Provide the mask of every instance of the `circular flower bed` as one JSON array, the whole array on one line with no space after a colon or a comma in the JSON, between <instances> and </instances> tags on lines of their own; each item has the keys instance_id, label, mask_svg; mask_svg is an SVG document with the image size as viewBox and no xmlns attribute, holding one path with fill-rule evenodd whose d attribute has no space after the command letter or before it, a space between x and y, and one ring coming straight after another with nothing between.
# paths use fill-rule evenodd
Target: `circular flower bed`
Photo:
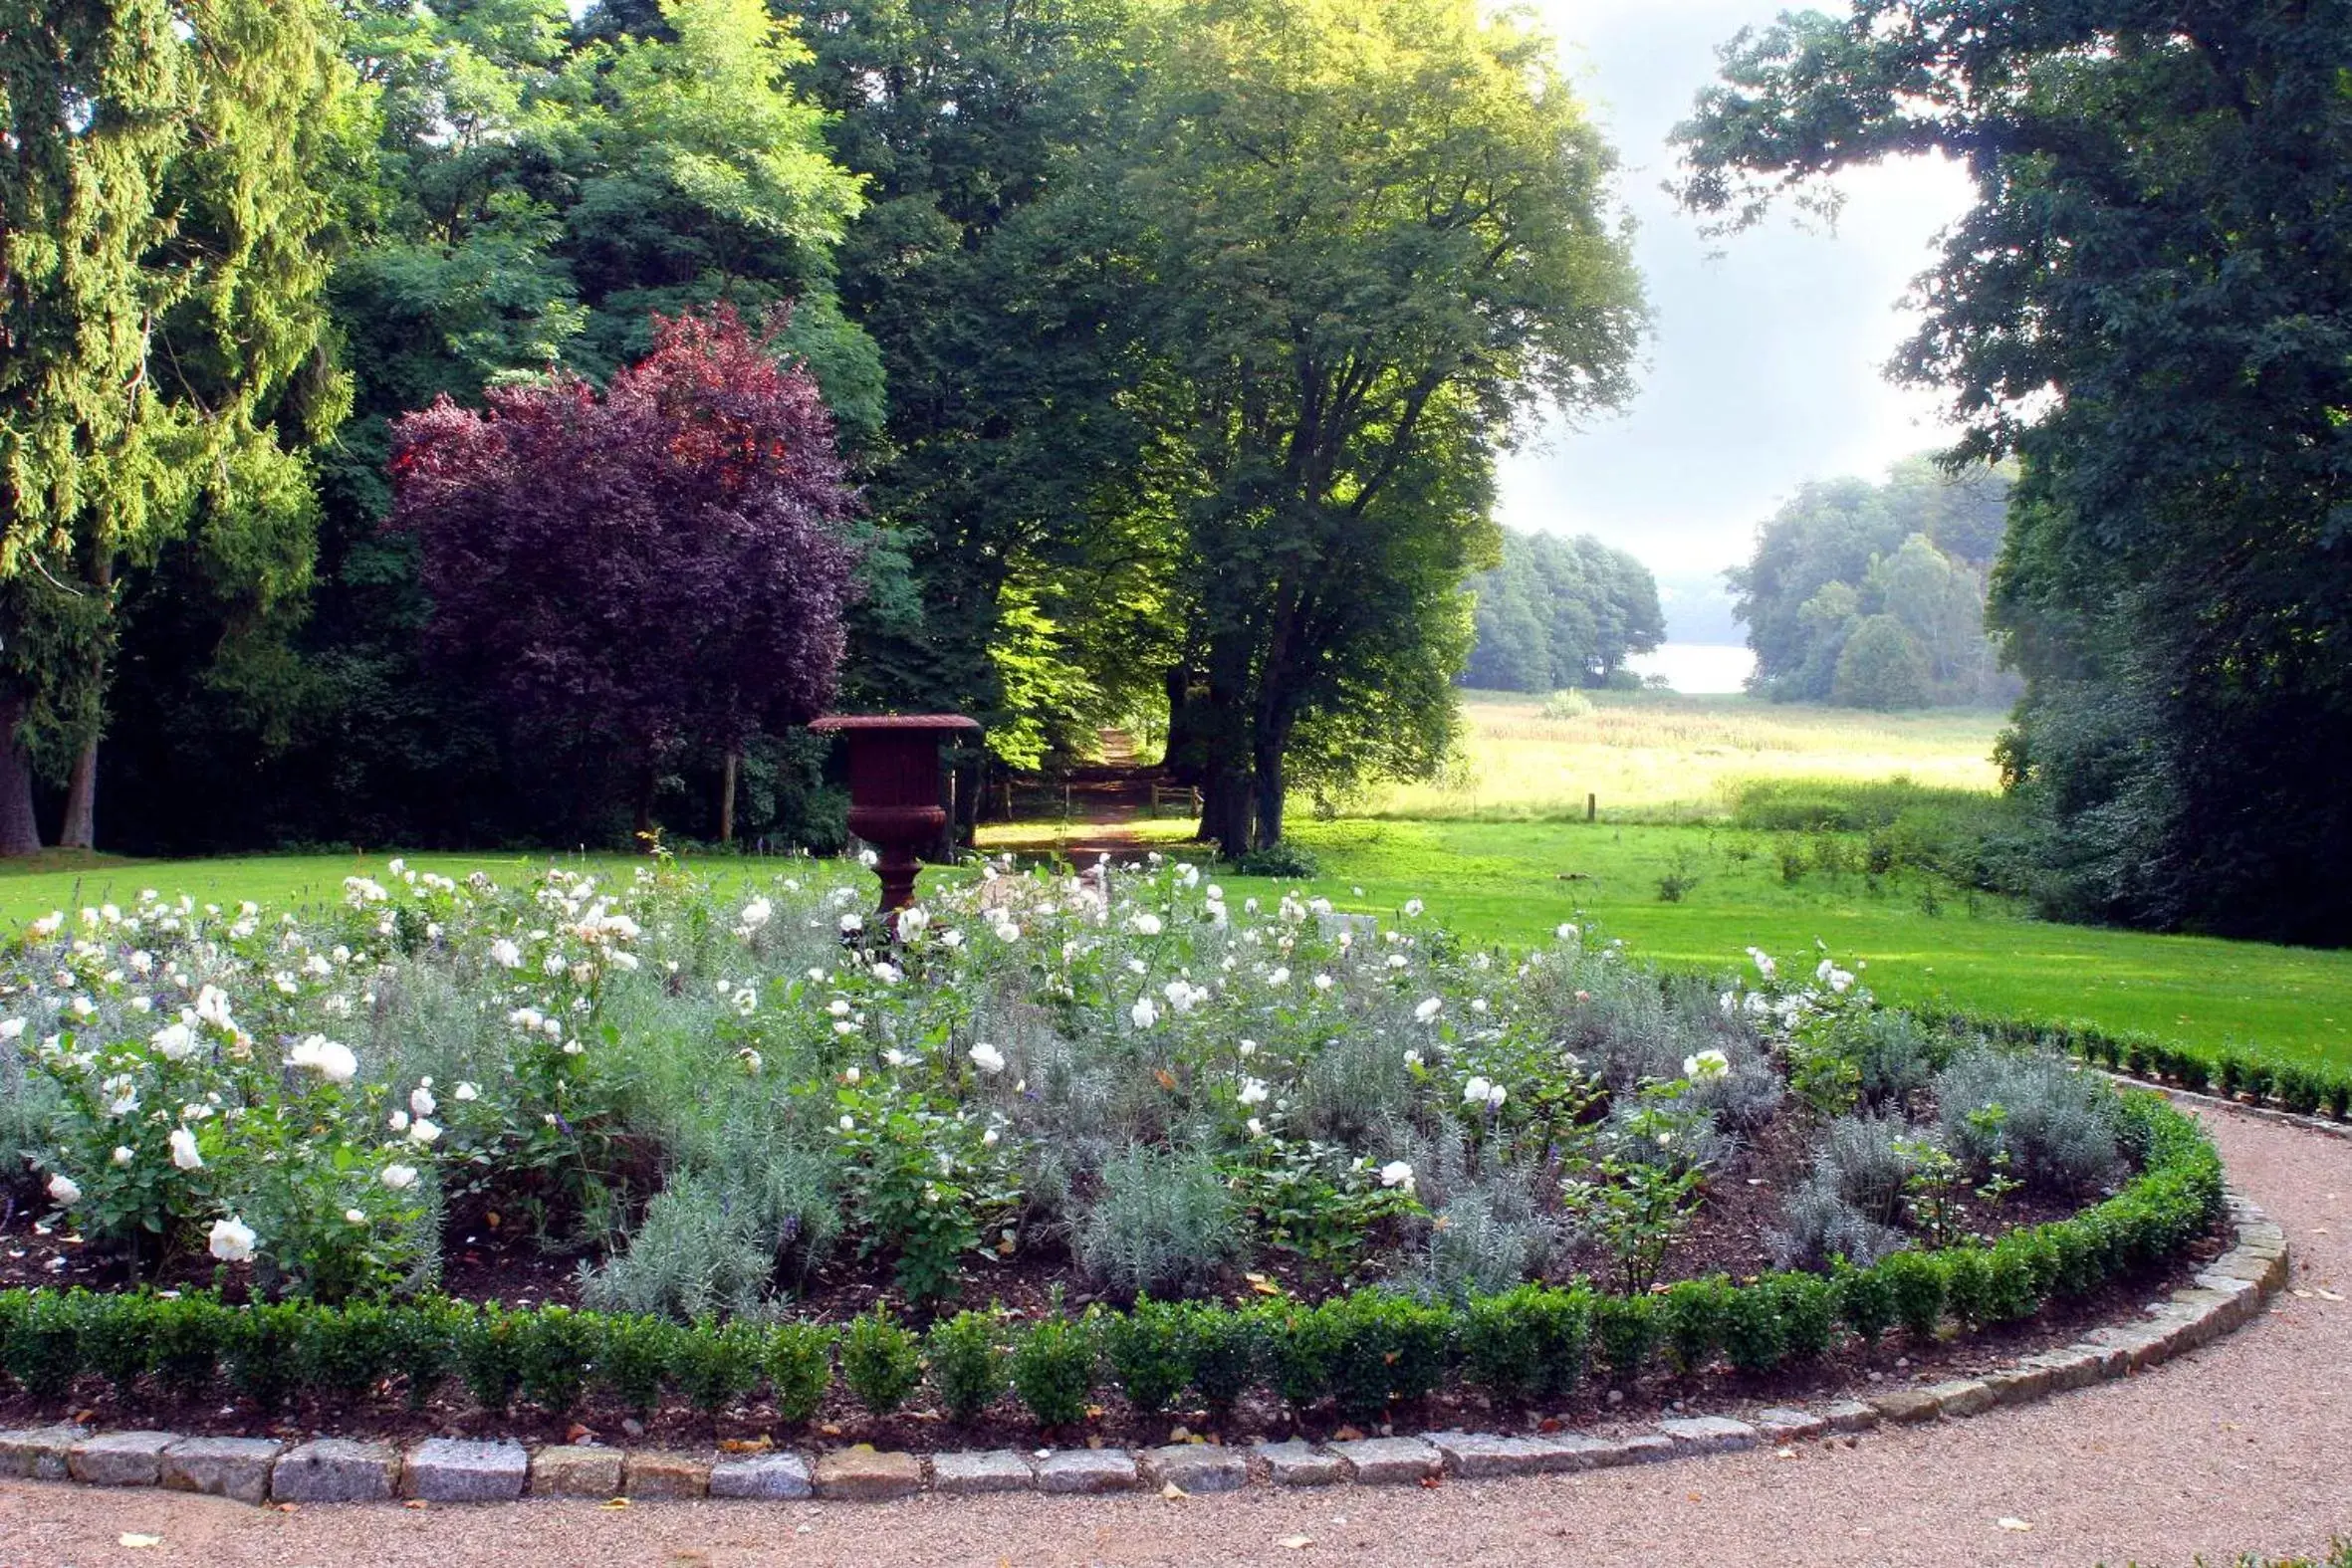
<instances>
[{"instance_id":1,"label":"circular flower bed","mask_svg":"<svg viewBox=\"0 0 2352 1568\"><path fill-rule=\"evenodd\" d=\"M1040 1425L1262 1405L1363 1422L1436 1395L1512 1403L1728 1367L1749 1378L1872 1349L1898 1328L1913 1355L2093 1299L2114 1280L2172 1260L2212 1229L2222 1200L2219 1161L2194 1127L2150 1097L1879 1008L1858 976L1824 957L1791 975L1758 952L1736 981L1660 976L1571 927L1525 955L1464 948L1411 904L1379 924L1294 893L1235 899L1190 865L1059 877L985 867L881 934L854 868L806 866L747 895L650 865L619 886L557 870L513 890L393 864L386 879L352 878L339 908L295 914L142 899L36 923L0 975L0 1140L26 1153L14 1196L41 1219L6 1232L15 1280L105 1286L0 1293L0 1363L32 1403L62 1400L82 1374L194 1401L223 1373L252 1402L471 1404L500 1413L519 1395L559 1422L589 1400L646 1415L670 1400L760 1423L886 1417L915 1401L961 1423L1008 1420L1007 1387Z\"/></svg>"}]
</instances>

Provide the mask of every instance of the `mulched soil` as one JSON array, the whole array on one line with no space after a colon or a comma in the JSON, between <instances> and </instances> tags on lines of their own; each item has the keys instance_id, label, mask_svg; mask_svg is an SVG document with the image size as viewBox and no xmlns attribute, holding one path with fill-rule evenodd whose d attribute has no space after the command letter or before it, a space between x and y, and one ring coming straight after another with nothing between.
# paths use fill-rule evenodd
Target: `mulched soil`
<instances>
[{"instance_id":1,"label":"mulched soil","mask_svg":"<svg viewBox=\"0 0 2352 1568\"><path fill-rule=\"evenodd\" d=\"M925 1450L1079 1445L1146 1446L1168 1441L1176 1428L1230 1442L1297 1435L1319 1440L1360 1435L1323 1411L1294 1417L1271 1398L1245 1402L1221 1432L1199 1410L1143 1417L1109 1394L1077 1430L1045 1434L1009 1400L979 1422L960 1426L917 1404L889 1419L871 1418L838 1384L812 1432L788 1431L765 1404L743 1408L716 1421L682 1406L662 1409L641 1425L615 1406L593 1400L560 1417L524 1405L497 1419L480 1413L454 1383L422 1411L407 1410L396 1382L361 1406L301 1402L271 1417L218 1389L214 1398L179 1406L152 1392L125 1409L103 1380L90 1378L65 1407L39 1407L21 1393L0 1397L0 1427L31 1425L72 1412L103 1427L157 1426L194 1433L374 1434L401 1439L509 1434L534 1442L596 1439L699 1447L796 1442ZM1661 1376L1627 1389L1588 1379L1571 1399L1536 1410L1496 1408L1484 1395L1448 1392L1393 1412L1392 1429L1540 1431L1650 1421L1682 1407L1717 1412L1803 1401L1827 1391L1974 1375L2016 1357L2068 1342L2092 1326L2131 1317L2139 1307L2185 1281L2227 1246L2220 1231L2169 1267L2024 1323L1920 1346L1896 1330L1869 1351L1853 1345L1828 1360L1759 1378L1722 1369L1697 1376ZM1764 1233L1778 1217L1779 1194L1803 1173L1808 1134L1793 1118L1782 1118L1751 1140L1711 1184L1707 1205L1669 1253L1663 1277L1749 1276L1772 1266ZM493 1210L480 1210L453 1223L443 1285L452 1294L514 1305L577 1302L577 1260L547 1255ZM0 1203L0 1283L119 1288L121 1269L66 1234L45 1233L21 1189ZM1040 1253L968 1274L965 1300L1000 1302L1017 1316L1038 1316L1060 1284L1073 1308L1093 1299L1073 1284L1067 1258ZM838 1321L892 1296L879 1263L842 1260L810 1279L801 1311ZM1269 1288L1310 1299L1338 1288L1325 1274L1276 1260L1250 1276L1234 1276L1221 1293L1235 1303L1264 1298ZM2013 1196L1998 1214L1965 1210L1964 1229L1988 1233L2060 1217L2077 1207ZM208 1260L196 1260L165 1283L209 1284ZM1608 1260L1597 1254L1575 1258L1576 1269L1602 1275Z\"/></svg>"}]
</instances>

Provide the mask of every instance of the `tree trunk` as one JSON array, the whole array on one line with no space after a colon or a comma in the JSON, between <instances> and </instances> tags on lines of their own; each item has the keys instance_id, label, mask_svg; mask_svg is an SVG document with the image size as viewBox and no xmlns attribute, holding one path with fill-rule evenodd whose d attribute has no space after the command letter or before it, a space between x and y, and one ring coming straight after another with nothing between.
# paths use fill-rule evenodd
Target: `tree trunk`
<instances>
[{"instance_id":1,"label":"tree trunk","mask_svg":"<svg viewBox=\"0 0 2352 1568\"><path fill-rule=\"evenodd\" d=\"M719 841L723 844L732 843L735 836L736 800L741 754L731 748L724 756L719 818Z\"/></svg>"},{"instance_id":2,"label":"tree trunk","mask_svg":"<svg viewBox=\"0 0 2352 1568\"><path fill-rule=\"evenodd\" d=\"M1202 772L1199 755L1202 742L1194 693L1197 671L1188 663L1171 666L1165 673L1165 687L1168 706L1168 721L1162 767L1175 782L1190 785L1200 784Z\"/></svg>"},{"instance_id":3,"label":"tree trunk","mask_svg":"<svg viewBox=\"0 0 2352 1568\"><path fill-rule=\"evenodd\" d=\"M58 845L64 848L95 849L95 790L97 779L99 740L94 736L85 743L72 766Z\"/></svg>"},{"instance_id":4,"label":"tree trunk","mask_svg":"<svg viewBox=\"0 0 2352 1568\"><path fill-rule=\"evenodd\" d=\"M1237 634L1212 645L1205 697L1187 705L1195 720L1201 759L1202 815L1199 839L1216 844L1224 858L1236 859L1254 847L1255 802L1251 785L1251 757L1248 693L1249 647Z\"/></svg>"},{"instance_id":5,"label":"tree trunk","mask_svg":"<svg viewBox=\"0 0 2352 1568\"><path fill-rule=\"evenodd\" d=\"M31 761L15 734L25 715L26 701L20 693L0 691L0 856L22 856L36 853L42 848L34 806Z\"/></svg>"},{"instance_id":6,"label":"tree trunk","mask_svg":"<svg viewBox=\"0 0 2352 1568\"><path fill-rule=\"evenodd\" d=\"M1284 763L1287 735L1260 736L1255 747L1254 781L1255 814L1253 845L1258 848L1269 848L1280 842L1284 834L1286 774Z\"/></svg>"},{"instance_id":7,"label":"tree trunk","mask_svg":"<svg viewBox=\"0 0 2352 1568\"><path fill-rule=\"evenodd\" d=\"M68 792L58 843L61 848L95 849L95 793L98 775L99 729L97 720L70 770ZM104 631L90 657L90 677L99 715L103 715L106 686L106 635ZM111 623L113 575L111 553L102 550L92 574L93 586L108 602Z\"/></svg>"}]
</instances>

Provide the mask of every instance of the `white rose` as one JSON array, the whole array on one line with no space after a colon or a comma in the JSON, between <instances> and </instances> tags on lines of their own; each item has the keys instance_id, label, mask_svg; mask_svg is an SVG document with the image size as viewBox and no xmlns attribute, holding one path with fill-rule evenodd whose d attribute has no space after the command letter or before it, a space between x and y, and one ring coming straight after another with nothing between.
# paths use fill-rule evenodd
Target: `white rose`
<instances>
[{"instance_id":1,"label":"white rose","mask_svg":"<svg viewBox=\"0 0 2352 1568\"><path fill-rule=\"evenodd\" d=\"M1409 1195L1415 1191L1415 1173L1410 1163L1401 1160L1388 1163L1381 1168L1380 1177L1382 1186L1388 1188L1400 1188Z\"/></svg>"},{"instance_id":2,"label":"white rose","mask_svg":"<svg viewBox=\"0 0 2352 1568\"><path fill-rule=\"evenodd\" d=\"M428 1088L421 1085L412 1091L409 1097L409 1106L414 1115L419 1117L430 1116L437 1108L437 1101Z\"/></svg>"},{"instance_id":3,"label":"white rose","mask_svg":"<svg viewBox=\"0 0 2352 1568\"><path fill-rule=\"evenodd\" d=\"M419 1145L431 1145L442 1133L438 1125L422 1117L417 1117L409 1127L408 1138Z\"/></svg>"},{"instance_id":4,"label":"white rose","mask_svg":"<svg viewBox=\"0 0 2352 1568\"><path fill-rule=\"evenodd\" d=\"M232 1217L215 1222L209 1232L209 1251L215 1258L229 1262L243 1262L253 1255L257 1238L255 1232L239 1218Z\"/></svg>"},{"instance_id":5,"label":"white rose","mask_svg":"<svg viewBox=\"0 0 2352 1568\"><path fill-rule=\"evenodd\" d=\"M417 1168L406 1164L394 1163L385 1167L380 1176L381 1184L394 1191L403 1191L413 1186L419 1175Z\"/></svg>"},{"instance_id":6,"label":"white rose","mask_svg":"<svg viewBox=\"0 0 2352 1568\"><path fill-rule=\"evenodd\" d=\"M1432 996L1417 1005L1414 1014L1417 1021L1426 1023L1435 1018L1443 1007L1442 999Z\"/></svg>"},{"instance_id":7,"label":"white rose","mask_svg":"<svg viewBox=\"0 0 2352 1568\"><path fill-rule=\"evenodd\" d=\"M61 1207L70 1207L79 1202L83 1195L80 1186L69 1177L61 1173L52 1176L47 1186L48 1196Z\"/></svg>"},{"instance_id":8,"label":"white rose","mask_svg":"<svg viewBox=\"0 0 2352 1568\"><path fill-rule=\"evenodd\" d=\"M168 1138L173 1165L182 1170L191 1171L202 1168L204 1162L199 1154L193 1134L186 1127L174 1127Z\"/></svg>"},{"instance_id":9,"label":"white rose","mask_svg":"<svg viewBox=\"0 0 2352 1568\"><path fill-rule=\"evenodd\" d=\"M983 1071L993 1075L1003 1072L1007 1064L1007 1059L998 1047L985 1041L974 1045L968 1053L969 1059Z\"/></svg>"}]
</instances>

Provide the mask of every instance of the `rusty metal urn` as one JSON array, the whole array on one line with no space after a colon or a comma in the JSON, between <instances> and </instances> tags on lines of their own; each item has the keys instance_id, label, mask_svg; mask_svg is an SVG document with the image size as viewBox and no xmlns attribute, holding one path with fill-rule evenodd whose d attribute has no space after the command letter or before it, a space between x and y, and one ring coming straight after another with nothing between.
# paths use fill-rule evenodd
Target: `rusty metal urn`
<instances>
[{"instance_id":1,"label":"rusty metal urn","mask_svg":"<svg viewBox=\"0 0 2352 1568\"><path fill-rule=\"evenodd\" d=\"M921 864L917 850L937 841L948 820L940 801L939 751L945 740L981 730L977 722L961 715L918 715L914 716L827 716L809 725L812 733L842 736L847 748L851 803L847 821L851 833L875 846L880 856L874 869L883 889L879 912L894 935L897 912L911 905Z\"/></svg>"}]
</instances>

